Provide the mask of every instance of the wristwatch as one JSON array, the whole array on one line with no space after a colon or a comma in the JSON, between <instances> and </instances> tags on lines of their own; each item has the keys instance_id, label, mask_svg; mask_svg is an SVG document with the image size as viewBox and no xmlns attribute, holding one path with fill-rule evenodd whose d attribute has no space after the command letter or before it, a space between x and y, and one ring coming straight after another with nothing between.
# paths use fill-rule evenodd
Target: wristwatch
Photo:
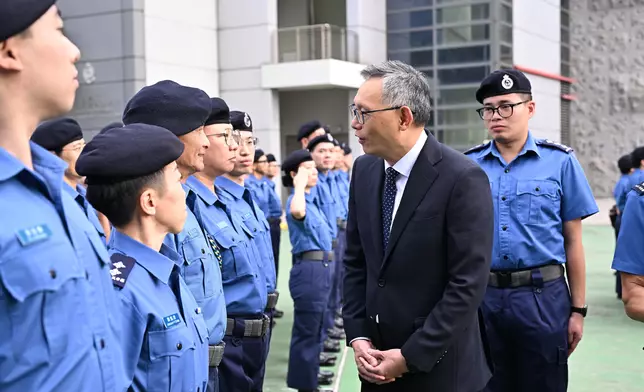
<instances>
[{"instance_id":1,"label":"wristwatch","mask_svg":"<svg viewBox=\"0 0 644 392\"><path fill-rule=\"evenodd\" d=\"M571 313L579 313L583 317L585 318L587 314L588 305L584 305L583 307L577 307L571 306Z\"/></svg>"}]
</instances>

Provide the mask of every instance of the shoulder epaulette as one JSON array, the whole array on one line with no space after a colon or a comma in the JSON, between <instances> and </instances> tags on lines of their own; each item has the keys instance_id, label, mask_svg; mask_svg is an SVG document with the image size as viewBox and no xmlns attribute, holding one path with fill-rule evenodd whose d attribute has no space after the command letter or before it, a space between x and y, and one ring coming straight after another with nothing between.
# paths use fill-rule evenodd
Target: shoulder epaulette
<instances>
[{"instance_id":1,"label":"shoulder epaulette","mask_svg":"<svg viewBox=\"0 0 644 392\"><path fill-rule=\"evenodd\" d=\"M136 259L117 253L115 253L110 257L112 265L112 268L110 272L112 280L114 286L121 288L125 286L126 281L136 262Z\"/></svg>"},{"instance_id":2,"label":"shoulder epaulette","mask_svg":"<svg viewBox=\"0 0 644 392\"><path fill-rule=\"evenodd\" d=\"M638 184L633 187L632 190L633 190L640 196L644 195L644 182L639 184Z\"/></svg>"},{"instance_id":3,"label":"shoulder epaulette","mask_svg":"<svg viewBox=\"0 0 644 392\"><path fill-rule=\"evenodd\" d=\"M550 147L556 148L563 151L567 153L570 153L574 151L571 147L558 143L555 142L548 139L540 139L536 141L536 144L545 146Z\"/></svg>"},{"instance_id":4,"label":"shoulder epaulette","mask_svg":"<svg viewBox=\"0 0 644 392\"><path fill-rule=\"evenodd\" d=\"M473 147L463 152L466 154L482 150L490 145L491 141L490 141L483 143Z\"/></svg>"}]
</instances>

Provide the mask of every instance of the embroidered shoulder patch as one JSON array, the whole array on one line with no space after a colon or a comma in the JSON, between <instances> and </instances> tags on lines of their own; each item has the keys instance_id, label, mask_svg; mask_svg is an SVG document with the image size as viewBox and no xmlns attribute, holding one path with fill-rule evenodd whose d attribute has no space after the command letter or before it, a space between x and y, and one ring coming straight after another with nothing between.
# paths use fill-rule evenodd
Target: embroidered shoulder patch
<instances>
[{"instance_id":1,"label":"embroidered shoulder patch","mask_svg":"<svg viewBox=\"0 0 644 392\"><path fill-rule=\"evenodd\" d=\"M135 259L122 254L116 253L111 256L112 268L110 272L113 283L113 285L120 288L124 287L128 277L134 266L136 262Z\"/></svg>"},{"instance_id":2,"label":"embroidered shoulder patch","mask_svg":"<svg viewBox=\"0 0 644 392\"><path fill-rule=\"evenodd\" d=\"M567 153L572 153L570 152L575 151L571 147L558 143L557 143L548 139L542 139L536 141L536 144L544 146L556 148L563 151Z\"/></svg>"},{"instance_id":3,"label":"embroidered shoulder patch","mask_svg":"<svg viewBox=\"0 0 644 392\"><path fill-rule=\"evenodd\" d=\"M632 190L633 190L640 196L644 195L644 182L639 184L638 184L633 187Z\"/></svg>"},{"instance_id":4,"label":"embroidered shoulder patch","mask_svg":"<svg viewBox=\"0 0 644 392\"><path fill-rule=\"evenodd\" d=\"M464 150L464 154L480 151L489 146L491 142L486 142L473 147L465 151Z\"/></svg>"}]
</instances>

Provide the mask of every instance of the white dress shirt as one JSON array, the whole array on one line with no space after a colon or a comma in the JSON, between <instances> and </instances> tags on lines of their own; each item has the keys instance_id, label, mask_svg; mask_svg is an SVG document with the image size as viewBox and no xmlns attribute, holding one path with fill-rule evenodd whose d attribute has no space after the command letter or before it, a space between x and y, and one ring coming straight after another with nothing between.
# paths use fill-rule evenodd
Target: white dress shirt
<instances>
[{"instance_id":1,"label":"white dress shirt","mask_svg":"<svg viewBox=\"0 0 644 392\"><path fill-rule=\"evenodd\" d=\"M392 166L399 174L396 181L396 186L397 190L393 207L390 232L398 209L408 180L413 167L428 138L427 134L424 130L420 135L414 146L397 162ZM384 164L385 172L391 166L385 159Z\"/></svg>"},{"instance_id":2,"label":"white dress shirt","mask_svg":"<svg viewBox=\"0 0 644 392\"><path fill-rule=\"evenodd\" d=\"M397 188L392 215L390 230L393 225L394 219L402 198L406 185L413 167L415 164L428 138L427 133L423 130L415 144L400 160L393 165L393 167L399 174L396 181L396 188ZM371 340L365 337L358 337L350 341L349 345L358 340ZM390 166L386 160L384 162L384 166L385 172ZM376 316L376 323L379 322L377 314Z\"/></svg>"}]
</instances>

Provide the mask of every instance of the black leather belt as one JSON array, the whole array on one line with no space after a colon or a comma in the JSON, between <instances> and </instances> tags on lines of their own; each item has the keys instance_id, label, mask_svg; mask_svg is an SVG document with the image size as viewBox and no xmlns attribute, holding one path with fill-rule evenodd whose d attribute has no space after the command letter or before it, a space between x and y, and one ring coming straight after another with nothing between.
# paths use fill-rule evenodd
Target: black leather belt
<instances>
[{"instance_id":1,"label":"black leather belt","mask_svg":"<svg viewBox=\"0 0 644 392\"><path fill-rule=\"evenodd\" d=\"M218 344L213 346L209 346L209 367L218 367L223 357L225 346L225 344L226 343L222 342Z\"/></svg>"},{"instance_id":2,"label":"black leather belt","mask_svg":"<svg viewBox=\"0 0 644 392\"><path fill-rule=\"evenodd\" d=\"M533 285L532 273L537 269L541 274L543 282L552 281L564 275L564 269L562 265L547 265L527 270L515 271L494 271L490 272L488 285L493 287L504 288L513 288Z\"/></svg>"},{"instance_id":3,"label":"black leather belt","mask_svg":"<svg viewBox=\"0 0 644 392\"><path fill-rule=\"evenodd\" d=\"M347 225L347 221L343 219L339 218L337 220L337 224L338 228L342 230L346 230Z\"/></svg>"},{"instance_id":4,"label":"black leather belt","mask_svg":"<svg viewBox=\"0 0 644 392\"><path fill-rule=\"evenodd\" d=\"M333 261L334 259L334 253L332 252L318 251L307 251L309 252L304 252L300 254L300 258L301 257L306 260L313 261Z\"/></svg>"},{"instance_id":5,"label":"black leather belt","mask_svg":"<svg viewBox=\"0 0 644 392\"><path fill-rule=\"evenodd\" d=\"M274 310L277 304L279 296L279 292L269 293L268 296L267 301L267 305L265 311L268 312Z\"/></svg>"},{"instance_id":6,"label":"black leather belt","mask_svg":"<svg viewBox=\"0 0 644 392\"><path fill-rule=\"evenodd\" d=\"M244 319L244 330L243 337L264 337L270 325L270 320L263 314L261 319ZM233 335L235 324L235 318L228 318L227 323L225 335L230 336L235 336Z\"/></svg>"}]
</instances>

